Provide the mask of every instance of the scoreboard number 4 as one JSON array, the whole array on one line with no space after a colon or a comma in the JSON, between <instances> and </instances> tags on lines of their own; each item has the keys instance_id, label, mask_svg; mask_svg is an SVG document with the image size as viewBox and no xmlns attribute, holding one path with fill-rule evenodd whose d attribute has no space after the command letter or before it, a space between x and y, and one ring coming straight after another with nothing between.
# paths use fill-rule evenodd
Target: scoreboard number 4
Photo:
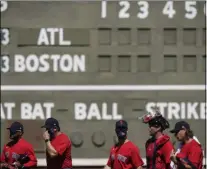
<instances>
[{"instance_id":1,"label":"scoreboard number 4","mask_svg":"<svg viewBox=\"0 0 207 169\"><path fill-rule=\"evenodd\" d=\"M173 1L168 1L165 5L162 12L164 14L162 15L167 15L169 19L170 18L173 18L176 13L176 11L174 9Z\"/></svg>"},{"instance_id":2,"label":"scoreboard number 4","mask_svg":"<svg viewBox=\"0 0 207 169\"><path fill-rule=\"evenodd\" d=\"M10 34L9 29L5 28L3 28L0 30L1 40L1 44L4 45L8 45L10 41Z\"/></svg>"},{"instance_id":3,"label":"scoreboard number 4","mask_svg":"<svg viewBox=\"0 0 207 169\"><path fill-rule=\"evenodd\" d=\"M3 12L7 10L8 6L8 2L6 1L1 1L1 12Z\"/></svg>"}]
</instances>

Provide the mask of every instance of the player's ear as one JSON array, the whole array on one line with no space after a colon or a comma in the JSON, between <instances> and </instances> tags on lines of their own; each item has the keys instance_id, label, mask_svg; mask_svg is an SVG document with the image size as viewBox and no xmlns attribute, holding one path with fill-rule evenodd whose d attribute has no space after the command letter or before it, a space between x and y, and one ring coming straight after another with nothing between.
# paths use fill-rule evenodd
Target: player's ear
<instances>
[{"instance_id":1,"label":"player's ear","mask_svg":"<svg viewBox=\"0 0 207 169\"><path fill-rule=\"evenodd\" d=\"M15 134L18 136L22 136L23 134L23 132L19 131Z\"/></svg>"}]
</instances>

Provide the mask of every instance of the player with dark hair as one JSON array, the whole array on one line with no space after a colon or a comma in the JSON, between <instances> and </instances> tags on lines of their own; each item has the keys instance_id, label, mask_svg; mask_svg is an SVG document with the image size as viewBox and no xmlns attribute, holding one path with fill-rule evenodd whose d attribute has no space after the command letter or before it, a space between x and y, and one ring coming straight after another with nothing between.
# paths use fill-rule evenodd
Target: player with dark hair
<instances>
[{"instance_id":1,"label":"player with dark hair","mask_svg":"<svg viewBox=\"0 0 207 169\"><path fill-rule=\"evenodd\" d=\"M111 148L110 153L110 155L107 164L104 169L142 169L142 165L144 164L140 156L138 147L133 143L129 140L127 139L128 125L126 121L122 120L118 121L117 120L115 127L115 131L118 138L118 143Z\"/></svg>"},{"instance_id":2,"label":"player with dark hair","mask_svg":"<svg viewBox=\"0 0 207 169\"><path fill-rule=\"evenodd\" d=\"M19 169L27 169L38 166L37 165L37 160L35 155L34 150L32 145L22 138L24 131L23 125L22 124L18 122L15 122L11 124L11 125L8 129L10 133L10 137L11 141L10 141L5 145L4 146L3 151L1 155L1 168L6 169L14 169L12 168Z\"/></svg>"},{"instance_id":3,"label":"player with dark hair","mask_svg":"<svg viewBox=\"0 0 207 169\"><path fill-rule=\"evenodd\" d=\"M202 169L203 156L203 152L200 143L193 138L194 135L192 130L191 130L190 126L187 122L183 121L181 121L176 123L174 129L169 132L176 134L175 135L175 136L180 143L180 152L177 152L175 155L174 150L171 154L171 159L174 163L177 169L186 169L184 168L191 169Z\"/></svg>"},{"instance_id":4,"label":"player with dark hair","mask_svg":"<svg viewBox=\"0 0 207 169\"><path fill-rule=\"evenodd\" d=\"M43 138L45 142L46 146L46 153L47 165L47 169L71 169L72 167L71 147L71 142L67 135L60 131L60 128L59 123L56 119L52 118L48 118L45 122L45 125L41 127L46 129L46 130L43 135Z\"/></svg>"},{"instance_id":5,"label":"player with dark hair","mask_svg":"<svg viewBox=\"0 0 207 169\"><path fill-rule=\"evenodd\" d=\"M146 151L147 169L170 169L170 164L171 160L170 159L170 155L173 149L174 149L169 136L163 133L164 130L168 128L169 128L169 124L167 120L163 117L159 111L155 108L154 110L153 108L153 112L148 113L140 118L144 121L143 122L149 125L149 131L151 138L147 140L146 144L145 145Z\"/></svg>"}]
</instances>

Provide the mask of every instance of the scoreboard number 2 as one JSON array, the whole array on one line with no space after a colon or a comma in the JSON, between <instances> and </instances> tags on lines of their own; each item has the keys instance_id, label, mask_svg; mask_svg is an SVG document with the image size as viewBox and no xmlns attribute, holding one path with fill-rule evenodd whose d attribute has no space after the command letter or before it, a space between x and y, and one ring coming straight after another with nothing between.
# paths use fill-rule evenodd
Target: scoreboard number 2
<instances>
[{"instance_id":1,"label":"scoreboard number 2","mask_svg":"<svg viewBox=\"0 0 207 169\"><path fill-rule=\"evenodd\" d=\"M7 1L3 1L1 0L1 12L3 12L7 10L8 6L8 2Z\"/></svg>"}]
</instances>

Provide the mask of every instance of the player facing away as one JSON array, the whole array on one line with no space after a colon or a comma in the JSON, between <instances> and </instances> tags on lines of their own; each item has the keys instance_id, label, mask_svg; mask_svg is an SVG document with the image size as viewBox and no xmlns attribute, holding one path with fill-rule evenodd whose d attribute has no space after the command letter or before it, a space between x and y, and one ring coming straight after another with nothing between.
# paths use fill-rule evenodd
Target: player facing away
<instances>
[{"instance_id":1,"label":"player facing away","mask_svg":"<svg viewBox=\"0 0 207 169\"><path fill-rule=\"evenodd\" d=\"M11 139L5 146L4 144L3 150L1 156L1 168L4 169L29 169L37 166L37 160L35 155L34 150L32 145L22 138L24 132L24 128L22 124L18 122L15 122L11 124L11 125L8 129L10 133L10 139Z\"/></svg>"},{"instance_id":2,"label":"player facing away","mask_svg":"<svg viewBox=\"0 0 207 169\"><path fill-rule=\"evenodd\" d=\"M142 165L144 164L140 156L138 147L128 139L127 140L128 125L126 121L122 120L118 121L117 121L115 125L115 131L118 138L118 143L111 148L110 153L110 155L107 164L104 169L142 169Z\"/></svg>"},{"instance_id":3,"label":"player facing away","mask_svg":"<svg viewBox=\"0 0 207 169\"><path fill-rule=\"evenodd\" d=\"M194 136L189 124L187 122L183 121L180 121L176 123L174 129L169 132L174 133L175 136L180 143L180 151L175 153L176 152L172 151L171 156L171 160L174 162L175 166L174 168L181 169L186 169L184 168L191 169L202 169L203 156L203 152L200 143L193 138L193 136Z\"/></svg>"},{"instance_id":4,"label":"player facing away","mask_svg":"<svg viewBox=\"0 0 207 169\"><path fill-rule=\"evenodd\" d=\"M60 131L59 121L54 118L48 118L45 122L44 126L41 127L46 129L43 135L43 138L45 142L46 146L46 155L47 165L47 169L71 169L72 167L71 147L71 142L67 135Z\"/></svg>"},{"instance_id":5,"label":"player facing away","mask_svg":"<svg viewBox=\"0 0 207 169\"><path fill-rule=\"evenodd\" d=\"M141 117L144 123L147 123L149 126L149 133L151 137L147 140L145 145L146 151L146 155L147 169L170 169L170 155L173 149L174 149L169 136L163 133L164 130L170 127L168 122L161 114L157 109L154 109L153 112L148 113L145 115Z\"/></svg>"}]
</instances>

